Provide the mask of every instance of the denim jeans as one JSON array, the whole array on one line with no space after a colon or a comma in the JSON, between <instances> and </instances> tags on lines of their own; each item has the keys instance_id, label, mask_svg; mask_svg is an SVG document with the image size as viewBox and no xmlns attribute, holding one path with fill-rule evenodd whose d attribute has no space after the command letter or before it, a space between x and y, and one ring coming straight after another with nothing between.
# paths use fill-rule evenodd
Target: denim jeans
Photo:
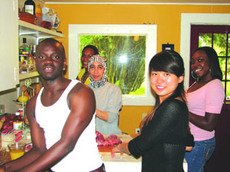
<instances>
[{"instance_id":1,"label":"denim jeans","mask_svg":"<svg viewBox=\"0 0 230 172\"><path fill-rule=\"evenodd\" d=\"M195 145L192 150L191 152L186 152L185 157L188 164L188 172L203 172L203 167L204 167L206 162L211 156L214 151L215 147L215 137L213 138L208 140L202 141L195 141Z\"/></svg>"}]
</instances>

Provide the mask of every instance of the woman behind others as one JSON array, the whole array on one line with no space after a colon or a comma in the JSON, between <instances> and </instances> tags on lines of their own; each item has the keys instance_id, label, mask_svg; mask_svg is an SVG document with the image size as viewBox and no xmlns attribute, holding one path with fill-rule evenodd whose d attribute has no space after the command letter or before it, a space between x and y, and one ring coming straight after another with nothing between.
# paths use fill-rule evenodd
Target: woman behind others
<instances>
[{"instance_id":1,"label":"woman behind others","mask_svg":"<svg viewBox=\"0 0 230 172\"><path fill-rule=\"evenodd\" d=\"M96 101L96 131L97 131L105 135L116 134L121 134L121 130L118 128L119 112L122 106L122 96L120 88L117 86L108 82L107 81L107 77L106 73L107 69L107 65L105 60L103 56L97 55L95 55L90 58L88 65L88 69L90 74L89 79L90 77L90 85L89 85L93 90L95 95Z\"/></svg>"},{"instance_id":2,"label":"woman behind others","mask_svg":"<svg viewBox=\"0 0 230 172\"><path fill-rule=\"evenodd\" d=\"M82 51L81 61L82 65L82 69L80 71L76 79L81 81L83 84L88 85L90 84L88 68L88 64L89 60L93 55L98 54L98 48L93 45L88 45L84 47Z\"/></svg>"},{"instance_id":3,"label":"woman behind others","mask_svg":"<svg viewBox=\"0 0 230 172\"><path fill-rule=\"evenodd\" d=\"M181 57L176 51L162 51L154 56L151 60L149 65L150 83L152 89L156 95L156 103L151 113L146 116L141 123L141 134L127 143L123 143L119 145L112 150L112 157L115 152L123 152L132 155L137 158L142 156L142 172L183 172L183 162L185 153L186 141L186 136L188 129L188 109L186 104L185 95L183 84L184 76L184 65Z\"/></svg>"},{"instance_id":4,"label":"woman behind others","mask_svg":"<svg viewBox=\"0 0 230 172\"><path fill-rule=\"evenodd\" d=\"M191 152L186 153L186 160L188 164L188 172L202 172L204 166L206 162L211 156L214 150L215 146L215 132L214 132L218 118L222 108L224 97L224 91L223 86L221 82L222 77L222 73L220 68L217 54L213 48L209 47L202 47L197 49L192 53L191 66L192 74L196 76L197 81L194 82L187 91L187 97L189 112L189 117L191 132L194 135L195 145Z\"/></svg>"}]
</instances>

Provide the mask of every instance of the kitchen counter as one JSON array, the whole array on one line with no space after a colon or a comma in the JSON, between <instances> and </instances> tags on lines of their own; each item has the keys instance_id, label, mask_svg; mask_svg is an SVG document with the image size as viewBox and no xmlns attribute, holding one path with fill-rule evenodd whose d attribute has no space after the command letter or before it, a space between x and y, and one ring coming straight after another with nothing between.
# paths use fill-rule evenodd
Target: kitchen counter
<instances>
[{"instance_id":1,"label":"kitchen counter","mask_svg":"<svg viewBox=\"0 0 230 172\"><path fill-rule=\"evenodd\" d=\"M101 157L103 161L105 166L106 172L111 172L124 171L141 172L141 158L137 159L136 160L133 156L125 154L121 155L120 153L115 153L115 157L112 158L111 155L111 151L113 147L111 146L106 146L104 147L99 147L99 151L101 155Z\"/></svg>"},{"instance_id":2,"label":"kitchen counter","mask_svg":"<svg viewBox=\"0 0 230 172\"><path fill-rule=\"evenodd\" d=\"M141 162L142 158L135 159L133 156L125 154L121 155L120 153L116 153L114 158L111 157L111 151L113 147L114 146L103 146L98 148L105 166L106 172L110 172L125 171L137 172L141 172ZM130 135L119 135L118 137L124 142L131 140L134 136L132 134L132 138ZM184 158L183 168L184 166L184 171L187 172L187 163L185 159Z\"/></svg>"},{"instance_id":3,"label":"kitchen counter","mask_svg":"<svg viewBox=\"0 0 230 172\"><path fill-rule=\"evenodd\" d=\"M106 171L107 172L127 171L136 172L141 172L141 158L137 159L136 159L131 156L123 154L124 155L117 155L113 158L111 158L111 154L109 153L104 153L100 155L102 155L102 159L104 163Z\"/></svg>"},{"instance_id":4,"label":"kitchen counter","mask_svg":"<svg viewBox=\"0 0 230 172\"><path fill-rule=\"evenodd\" d=\"M106 172L128 171L137 172L141 172L141 160L143 159L139 158L137 159L130 155L125 154L121 155L120 153L115 153L115 157L113 159L111 156L111 151L113 148L113 146L99 146L99 150L100 154L105 166ZM123 141L121 142L126 142L132 139L134 137L129 135L119 135L118 137ZM10 161L10 157L9 152L6 152L6 157L5 162L6 162ZM187 164L185 160L183 165L184 167L184 171L187 172ZM0 162L3 163L1 159L0 157Z\"/></svg>"},{"instance_id":5,"label":"kitchen counter","mask_svg":"<svg viewBox=\"0 0 230 172\"><path fill-rule=\"evenodd\" d=\"M99 146L98 148L105 166L106 172L111 172L124 171L141 172L141 158L137 159L136 160L133 156L125 154L121 155L120 153L115 153L115 157L113 159L111 156L111 150L115 147L113 146ZM122 141L123 142L127 142L133 138L134 136L131 137L130 135L118 135L118 136ZM105 138L108 136L104 136Z\"/></svg>"},{"instance_id":6,"label":"kitchen counter","mask_svg":"<svg viewBox=\"0 0 230 172\"><path fill-rule=\"evenodd\" d=\"M105 166L106 172L111 172L124 171L141 172L141 159L142 158L136 159L133 157L126 154L121 155L119 154L115 154L117 155L113 158L111 157L111 153L109 152L100 152L103 161ZM187 172L187 163L185 159L184 160L183 167L185 172Z\"/></svg>"}]
</instances>

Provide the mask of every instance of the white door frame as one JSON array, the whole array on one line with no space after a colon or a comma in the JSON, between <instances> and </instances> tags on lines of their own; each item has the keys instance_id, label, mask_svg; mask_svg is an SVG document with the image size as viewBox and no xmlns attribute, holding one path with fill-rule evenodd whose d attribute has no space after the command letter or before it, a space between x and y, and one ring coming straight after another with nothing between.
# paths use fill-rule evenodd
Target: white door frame
<instances>
[{"instance_id":1,"label":"white door frame","mask_svg":"<svg viewBox=\"0 0 230 172\"><path fill-rule=\"evenodd\" d=\"M212 14L202 13L204 14L196 13L182 13L181 16L181 38L180 53L184 60L185 70L185 79L184 83L185 89L187 89L189 85L189 76L190 54L190 44L191 26L192 24L203 25L230 25L230 14Z\"/></svg>"}]
</instances>

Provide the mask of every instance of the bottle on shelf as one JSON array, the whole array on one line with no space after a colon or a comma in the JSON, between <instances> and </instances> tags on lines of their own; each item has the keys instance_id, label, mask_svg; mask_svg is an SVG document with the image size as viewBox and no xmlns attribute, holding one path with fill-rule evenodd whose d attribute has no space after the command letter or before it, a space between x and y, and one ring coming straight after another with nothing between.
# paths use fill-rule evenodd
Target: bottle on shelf
<instances>
[{"instance_id":1,"label":"bottle on shelf","mask_svg":"<svg viewBox=\"0 0 230 172\"><path fill-rule=\"evenodd\" d=\"M24 4L24 8L26 13L31 13L29 14L35 15L35 2L32 0L26 0Z\"/></svg>"},{"instance_id":2,"label":"bottle on shelf","mask_svg":"<svg viewBox=\"0 0 230 172\"><path fill-rule=\"evenodd\" d=\"M36 49L37 45L35 43L33 46L32 44L30 50L31 48L31 52L32 56L35 56L36 52Z\"/></svg>"},{"instance_id":3,"label":"bottle on shelf","mask_svg":"<svg viewBox=\"0 0 230 172\"><path fill-rule=\"evenodd\" d=\"M22 52L25 51L25 48L30 46L27 44L27 40L28 39L24 38L23 39L22 45L20 45L19 50L19 54L20 54L24 53Z\"/></svg>"},{"instance_id":4,"label":"bottle on shelf","mask_svg":"<svg viewBox=\"0 0 230 172\"><path fill-rule=\"evenodd\" d=\"M35 70L35 64L34 59L32 54L30 54L28 58L28 72L34 72Z\"/></svg>"},{"instance_id":5,"label":"bottle on shelf","mask_svg":"<svg viewBox=\"0 0 230 172\"><path fill-rule=\"evenodd\" d=\"M23 111L24 111L22 107L20 108L19 108L17 112L19 112L20 115L23 119L24 113Z\"/></svg>"},{"instance_id":6,"label":"bottle on shelf","mask_svg":"<svg viewBox=\"0 0 230 172\"><path fill-rule=\"evenodd\" d=\"M19 69L20 73L24 74L22 73L27 73L28 71L28 62L27 57L28 56L24 55L20 57L22 58L21 59L19 63L20 66L19 67L20 71Z\"/></svg>"},{"instance_id":7,"label":"bottle on shelf","mask_svg":"<svg viewBox=\"0 0 230 172\"><path fill-rule=\"evenodd\" d=\"M16 112L15 115L14 119L13 120L13 129L18 130L22 128L23 121L21 115L20 117L20 112Z\"/></svg>"},{"instance_id":8,"label":"bottle on shelf","mask_svg":"<svg viewBox=\"0 0 230 172\"><path fill-rule=\"evenodd\" d=\"M30 53L30 47L29 46L24 48L24 52L26 55L28 57Z\"/></svg>"},{"instance_id":9,"label":"bottle on shelf","mask_svg":"<svg viewBox=\"0 0 230 172\"><path fill-rule=\"evenodd\" d=\"M28 55L25 49L24 49L22 53L22 54L19 55L19 69L20 73L27 73L28 71Z\"/></svg>"},{"instance_id":10,"label":"bottle on shelf","mask_svg":"<svg viewBox=\"0 0 230 172\"><path fill-rule=\"evenodd\" d=\"M27 39L25 38L23 38L23 42L21 46L19 48L19 72L22 73L26 73L30 71L29 68L29 63L28 65L29 61L28 63L29 59L29 56L31 52L29 45L27 43Z\"/></svg>"},{"instance_id":11,"label":"bottle on shelf","mask_svg":"<svg viewBox=\"0 0 230 172\"><path fill-rule=\"evenodd\" d=\"M19 108L17 112L19 112L21 117L24 121L25 124L28 125L29 125L29 122L27 117L24 113L24 109L22 107L20 108Z\"/></svg>"},{"instance_id":12,"label":"bottle on shelf","mask_svg":"<svg viewBox=\"0 0 230 172\"><path fill-rule=\"evenodd\" d=\"M35 2L35 11L36 21L36 25L39 25L40 26L42 22L42 10L41 6L39 2Z\"/></svg>"}]
</instances>

